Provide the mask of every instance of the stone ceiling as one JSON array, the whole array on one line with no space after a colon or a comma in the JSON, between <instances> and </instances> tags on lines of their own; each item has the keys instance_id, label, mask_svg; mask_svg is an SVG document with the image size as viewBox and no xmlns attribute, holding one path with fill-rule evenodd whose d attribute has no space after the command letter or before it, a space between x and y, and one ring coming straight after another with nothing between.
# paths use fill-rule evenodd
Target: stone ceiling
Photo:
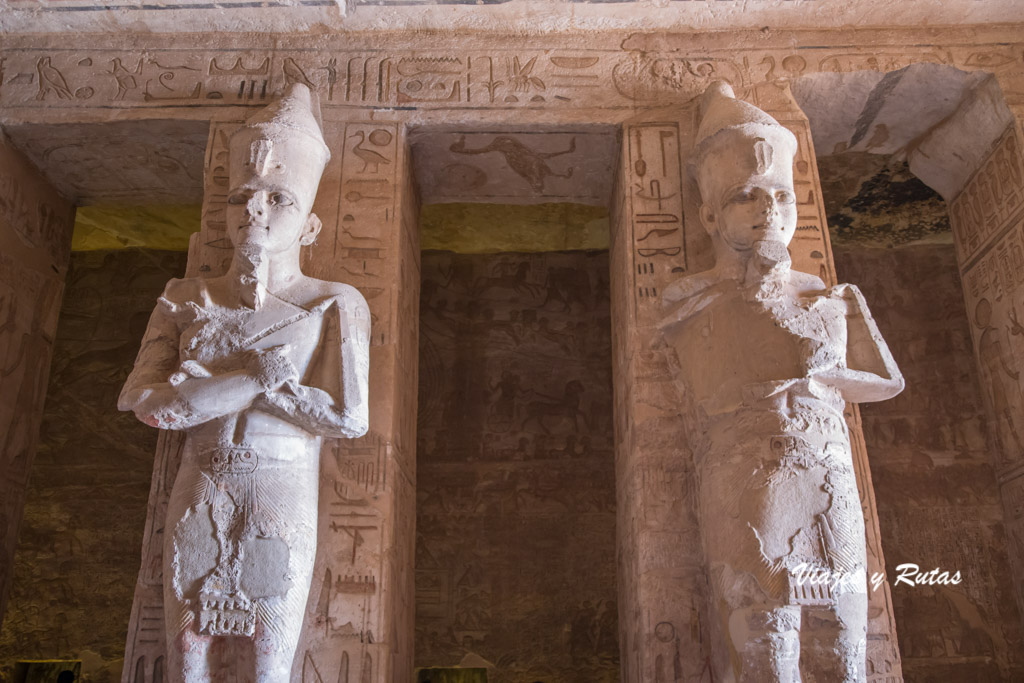
<instances>
[{"instance_id":1,"label":"stone ceiling","mask_svg":"<svg viewBox=\"0 0 1024 683\"><path fill-rule=\"evenodd\" d=\"M59 191L79 206L98 203L138 205L157 204L199 204L202 199L203 164L209 125L204 121L170 120L144 120L91 124L70 124L54 125L34 124L4 125L3 130L10 139L50 180Z\"/></svg>"},{"instance_id":2,"label":"stone ceiling","mask_svg":"<svg viewBox=\"0 0 1024 683\"><path fill-rule=\"evenodd\" d=\"M611 130L594 129L586 131L544 132L482 131L420 132L411 138L414 170L423 204L464 202L511 204L532 204L567 202L606 207L610 201L618 152L617 135Z\"/></svg>"},{"instance_id":3,"label":"stone ceiling","mask_svg":"<svg viewBox=\"0 0 1024 683\"><path fill-rule=\"evenodd\" d=\"M620 30L688 30L699 31L770 27L774 29L964 25L1020 22L1020 6L1017 0L721 0L699 2L691 0L598 1L576 0L295 0L178 0L174 2L153 2L141 0L0 0L0 32L40 33L109 32L278 32L327 33L341 31L451 30L512 32L520 34Z\"/></svg>"}]
</instances>

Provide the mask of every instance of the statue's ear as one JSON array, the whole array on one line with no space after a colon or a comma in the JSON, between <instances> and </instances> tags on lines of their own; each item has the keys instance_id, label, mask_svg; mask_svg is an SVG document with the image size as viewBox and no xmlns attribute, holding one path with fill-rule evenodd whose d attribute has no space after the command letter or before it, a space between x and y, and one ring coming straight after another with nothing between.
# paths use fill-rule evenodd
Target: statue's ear
<instances>
[{"instance_id":1,"label":"statue's ear","mask_svg":"<svg viewBox=\"0 0 1024 683\"><path fill-rule=\"evenodd\" d=\"M710 235L714 234L716 219L714 211L706 204L702 204L700 207L699 214L701 222L706 232Z\"/></svg>"},{"instance_id":2,"label":"statue's ear","mask_svg":"<svg viewBox=\"0 0 1024 683\"><path fill-rule=\"evenodd\" d=\"M311 212L306 220L303 232L300 238L300 245L307 246L313 244L322 228L322 222L316 214Z\"/></svg>"}]
</instances>

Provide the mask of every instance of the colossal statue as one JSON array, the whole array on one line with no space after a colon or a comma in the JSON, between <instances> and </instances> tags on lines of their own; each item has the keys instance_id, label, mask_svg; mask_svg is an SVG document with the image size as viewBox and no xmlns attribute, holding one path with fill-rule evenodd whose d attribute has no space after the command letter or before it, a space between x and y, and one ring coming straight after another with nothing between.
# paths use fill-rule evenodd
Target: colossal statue
<instances>
[{"instance_id":1,"label":"colossal statue","mask_svg":"<svg viewBox=\"0 0 1024 683\"><path fill-rule=\"evenodd\" d=\"M704 95L692 168L701 196L700 218L712 241L716 263L711 270L681 278L663 292L669 308L660 328L680 361L677 376L695 460L699 493L699 511L711 596L715 680L728 681L865 681L867 603L865 532L843 403L886 400L903 390L902 377L856 286L827 287L818 277L792 270L788 250L798 220L793 178L796 137L760 109L736 99L728 85L714 83Z\"/></svg>"},{"instance_id":2,"label":"colossal statue","mask_svg":"<svg viewBox=\"0 0 1024 683\"><path fill-rule=\"evenodd\" d=\"M211 680L210 648L216 637L231 636L244 646L255 670L243 678L287 683L302 626L316 549L319 461L321 437L358 437L368 428L369 312L364 298L352 286L310 278L300 272L300 248L314 242L321 226L311 210L321 175L329 157L307 86L296 84L281 98L256 114L230 140L230 188L226 215L235 256L225 276L170 280L157 303L133 370L121 394L118 405L153 427L186 431L182 460L169 501L164 544L164 596L169 676L176 681Z\"/></svg>"}]
</instances>

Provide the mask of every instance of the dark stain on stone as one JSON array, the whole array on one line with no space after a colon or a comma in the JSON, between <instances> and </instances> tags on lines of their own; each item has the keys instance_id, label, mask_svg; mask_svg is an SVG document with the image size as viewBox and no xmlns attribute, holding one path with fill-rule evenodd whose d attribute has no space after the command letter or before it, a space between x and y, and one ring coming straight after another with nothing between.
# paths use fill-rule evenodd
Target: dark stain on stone
<instances>
[{"instance_id":1,"label":"dark stain on stone","mask_svg":"<svg viewBox=\"0 0 1024 683\"><path fill-rule=\"evenodd\" d=\"M822 185L831 239L835 244L858 244L882 247L895 247L922 241L951 241L951 235L947 206L940 196L911 173L906 162L861 153L829 157L821 161Z\"/></svg>"},{"instance_id":2,"label":"dark stain on stone","mask_svg":"<svg viewBox=\"0 0 1024 683\"><path fill-rule=\"evenodd\" d=\"M883 77L871 92L857 120L854 133L850 141L850 147L856 146L868 133L873 123L888 99L889 95L902 79L907 68L888 73Z\"/></svg>"}]
</instances>

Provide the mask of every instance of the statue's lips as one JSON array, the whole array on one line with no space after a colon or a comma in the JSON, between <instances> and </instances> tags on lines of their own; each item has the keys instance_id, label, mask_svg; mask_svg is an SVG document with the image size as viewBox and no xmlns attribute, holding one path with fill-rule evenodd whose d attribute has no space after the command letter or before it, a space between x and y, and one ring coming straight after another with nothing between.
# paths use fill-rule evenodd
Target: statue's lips
<instances>
[{"instance_id":1,"label":"statue's lips","mask_svg":"<svg viewBox=\"0 0 1024 683\"><path fill-rule=\"evenodd\" d=\"M260 230L258 229L268 230L270 226L261 224L247 223L239 226L238 230L244 230L248 229L253 230Z\"/></svg>"}]
</instances>

